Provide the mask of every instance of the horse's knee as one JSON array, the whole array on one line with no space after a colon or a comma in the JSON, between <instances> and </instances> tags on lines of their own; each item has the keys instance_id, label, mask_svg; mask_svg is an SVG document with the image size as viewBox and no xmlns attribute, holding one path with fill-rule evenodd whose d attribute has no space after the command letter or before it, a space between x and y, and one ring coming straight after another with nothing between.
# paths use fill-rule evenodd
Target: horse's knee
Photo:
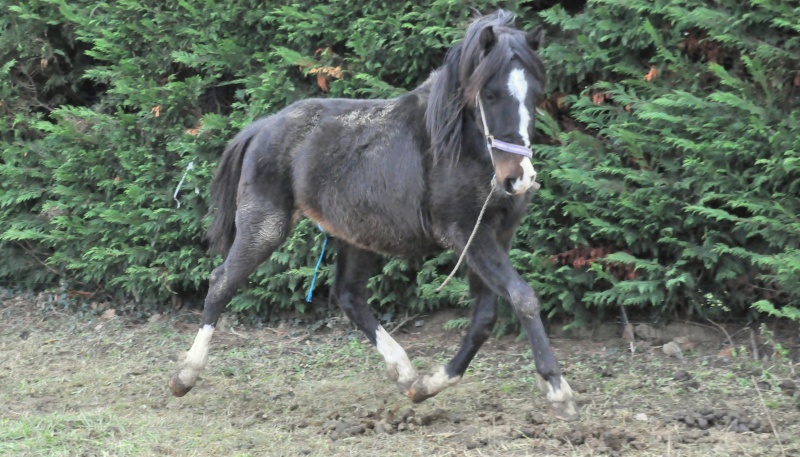
<instances>
[{"instance_id":1,"label":"horse's knee","mask_svg":"<svg viewBox=\"0 0 800 457\"><path fill-rule=\"evenodd\" d=\"M519 282L511 286L509 292L509 298L512 306L517 313L529 317L537 316L540 312L540 303L533 290L529 285L523 282Z\"/></svg>"}]
</instances>

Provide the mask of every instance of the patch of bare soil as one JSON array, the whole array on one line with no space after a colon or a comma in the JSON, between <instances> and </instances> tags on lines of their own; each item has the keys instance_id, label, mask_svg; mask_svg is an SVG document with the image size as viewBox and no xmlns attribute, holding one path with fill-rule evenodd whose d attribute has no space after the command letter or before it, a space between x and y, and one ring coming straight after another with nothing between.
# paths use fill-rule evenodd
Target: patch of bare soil
<instances>
[{"instance_id":1,"label":"patch of bare soil","mask_svg":"<svg viewBox=\"0 0 800 457\"><path fill-rule=\"evenodd\" d=\"M678 327L653 338L653 329L640 328L633 342L615 336L621 330L612 325L603 337L572 339L554 330L553 345L578 399L582 419L573 423L558 422L549 415L544 395L536 388L534 364L525 341L509 337L492 340L482 349L463 381L422 404L414 405L384 376L382 359L359 333L341 318L311 332L306 327L287 324L263 329L239 325L230 316L214 336L209 364L195 388L184 398L173 398L165 386L180 352L188 349L196 332L197 315L190 313L134 319L106 304L82 315L57 312L41 297L6 297L0 305L0 435L0 455L56 455L387 456L511 455L529 456L633 455L637 456L800 455L800 407L795 340L790 336L730 332L731 338L710 325L698 334L697 325ZM395 335L421 371L447 361L460 344L461 332L443 330L443 322L454 317L454 312L425 317L409 324ZM753 348L760 353L761 361L752 359Z\"/></svg>"}]
</instances>

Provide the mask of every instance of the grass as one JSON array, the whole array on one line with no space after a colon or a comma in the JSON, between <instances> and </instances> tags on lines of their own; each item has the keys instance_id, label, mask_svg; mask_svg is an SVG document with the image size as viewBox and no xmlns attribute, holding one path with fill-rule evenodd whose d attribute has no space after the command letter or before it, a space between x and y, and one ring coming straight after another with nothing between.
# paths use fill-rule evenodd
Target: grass
<instances>
[{"instance_id":1,"label":"grass","mask_svg":"<svg viewBox=\"0 0 800 457\"><path fill-rule=\"evenodd\" d=\"M150 441L149 437L139 434L130 435L130 430L136 430L134 424L108 412L93 412L74 414L54 413L42 415L27 415L14 420L5 419L0 421L0 452L4 455L70 456L83 455L113 455L117 456L142 455L141 443Z\"/></svg>"},{"instance_id":2,"label":"grass","mask_svg":"<svg viewBox=\"0 0 800 457\"><path fill-rule=\"evenodd\" d=\"M303 337L302 329L284 332L238 327L236 335L221 331L214 335L209 365L195 389L181 400L169 396L165 384L174 367L174 356L189 347L196 331L191 315L177 316L156 323L136 324L119 317L108 322L73 316L47 316L46 320L0 306L0 439L0 456L129 456L134 455L219 456L392 456L529 455L574 456L603 452L603 433L630 433L640 445L636 450L625 440L622 455L667 455L667 444L653 436L672 436L670 456L702 456L740 454L742 447L752 454L775 455L774 437L763 434L733 434L715 430L706 441L678 441L691 430L665 426L658 420L677 411L701 405L733 407L756 417L762 410L751 381L753 362L720 367L698 353L678 362L657 352L629 355L623 344L558 341L554 344L573 388L584 386L579 396L583 418L577 425L551 421L535 426L525 421L526 413L547 411L545 399L536 387L535 368L525 341L491 341L479 354L462 383L420 405L411 405L385 377L382 359L363 337L343 328ZM443 420L392 435L362 434L331 440L328 425L338 420L358 420L365 412L396 411L412 407L420 417L440 409L462 416L458 424ZM774 387L762 393L788 449L800 449L800 414L778 389L774 380L788 377L792 367L778 364L761 373ZM422 372L447 361L460 339L457 333L433 329L424 333L397 336ZM687 388L671 378L677 369L690 370L701 389ZM530 439L510 439L510 433L535 427L541 435ZM637 413L646 413L653 420L645 423L632 419ZM602 376L598 370L605 367L613 376ZM577 433L583 444L573 444L573 434ZM467 447L481 440L474 450Z\"/></svg>"}]
</instances>

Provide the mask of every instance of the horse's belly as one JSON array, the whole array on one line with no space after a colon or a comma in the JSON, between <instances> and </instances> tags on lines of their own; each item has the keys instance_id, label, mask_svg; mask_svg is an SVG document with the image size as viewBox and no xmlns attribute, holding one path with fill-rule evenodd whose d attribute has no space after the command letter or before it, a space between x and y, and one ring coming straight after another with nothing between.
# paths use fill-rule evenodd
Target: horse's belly
<instances>
[{"instance_id":1,"label":"horse's belly","mask_svg":"<svg viewBox=\"0 0 800 457\"><path fill-rule=\"evenodd\" d=\"M371 230L367 224L363 227L358 227L347 230L343 239L349 243L367 250L395 256L422 256L437 252L442 249L429 238L409 230L409 231L398 230L398 227L373 227Z\"/></svg>"},{"instance_id":2,"label":"horse's belly","mask_svg":"<svg viewBox=\"0 0 800 457\"><path fill-rule=\"evenodd\" d=\"M401 213L388 215L380 211L361 211L341 206L329 207L318 212L301 206L305 215L318 224L329 234L348 243L363 249L384 254L400 256L419 256L433 253L442 249L425 229L423 220L415 214L409 214L404 218Z\"/></svg>"},{"instance_id":3,"label":"horse's belly","mask_svg":"<svg viewBox=\"0 0 800 457\"><path fill-rule=\"evenodd\" d=\"M317 220L323 228L335 237L366 250L385 254L401 256L417 256L429 254L442 249L426 234L421 225L408 220L404 221L377 220L373 217L356 214L348 214L341 218L329 217ZM316 220L312 214L311 219Z\"/></svg>"}]
</instances>

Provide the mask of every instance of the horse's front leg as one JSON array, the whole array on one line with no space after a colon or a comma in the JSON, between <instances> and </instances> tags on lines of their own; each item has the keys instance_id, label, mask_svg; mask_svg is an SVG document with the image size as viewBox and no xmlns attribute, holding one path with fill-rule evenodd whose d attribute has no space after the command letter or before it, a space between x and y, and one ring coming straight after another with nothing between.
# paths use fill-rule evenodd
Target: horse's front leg
<instances>
[{"instance_id":1,"label":"horse's front leg","mask_svg":"<svg viewBox=\"0 0 800 457\"><path fill-rule=\"evenodd\" d=\"M561 420L575 420L579 417L571 388L561 374L560 367L553 353L540 316L540 303L532 288L524 281L513 267L507 253L490 229L481 228L467 252L465 259L470 269L482 279L485 285L510 303L526 331L531 345L537 371L543 379L540 386L546 393L554 415Z\"/></svg>"}]
</instances>

